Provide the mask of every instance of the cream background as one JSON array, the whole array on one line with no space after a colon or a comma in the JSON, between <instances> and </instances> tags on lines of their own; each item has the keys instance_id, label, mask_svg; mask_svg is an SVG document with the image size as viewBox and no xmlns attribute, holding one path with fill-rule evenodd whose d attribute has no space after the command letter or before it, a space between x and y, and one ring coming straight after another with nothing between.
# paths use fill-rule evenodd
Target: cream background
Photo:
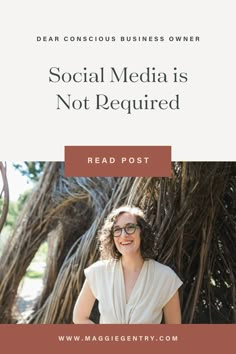
<instances>
[{"instance_id":1,"label":"cream background","mask_svg":"<svg viewBox=\"0 0 236 354\"><path fill-rule=\"evenodd\" d=\"M41 1L36 3L28 0L20 1L9 1L3 5L1 28L1 95L0 154L2 160L64 160L64 145L172 145L172 160L203 161L228 161L236 159L236 142L234 130L235 106L235 22L233 1L144 1L65 1ZM131 84L66 84L50 85L48 81L48 71L51 66L58 66L72 72L82 68L117 67L127 66L134 70L141 71L148 66L155 66L164 72L175 66L181 71L188 71L189 81L185 85ZM93 96L100 91L115 97L134 97L138 98L146 93L151 97L171 96L177 92L181 95L182 108L178 111L141 111L129 116L125 111L56 111L56 93L70 93L76 96ZM35 37L39 36L91 35L136 35L155 35L168 37L170 35L189 35L200 36L200 42L178 43L169 42L131 43L95 43L37 42Z\"/></svg>"}]
</instances>

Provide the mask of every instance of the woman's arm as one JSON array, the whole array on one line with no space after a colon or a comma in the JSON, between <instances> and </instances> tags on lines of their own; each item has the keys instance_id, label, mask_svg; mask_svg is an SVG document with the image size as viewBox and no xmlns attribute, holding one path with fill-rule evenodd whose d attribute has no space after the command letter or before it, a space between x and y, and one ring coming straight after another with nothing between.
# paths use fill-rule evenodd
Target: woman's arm
<instances>
[{"instance_id":1,"label":"woman's arm","mask_svg":"<svg viewBox=\"0 0 236 354\"><path fill-rule=\"evenodd\" d=\"M164 319L166 324L181 324L181 311L179 297L178 290L174 295L168 302L165 306L163 310L164 312Z\"/></svg>"},{"instance_id":2,"label":"woman's arm","mask_svg":"<svg viewBox=\"0 0 236 354\"><path fill-rule=\"evenodd\" d=\"M95 301L96 299L93 294L90 288L87 280L86 279L79 295L74 308L73 313L73 322L76 324L95 324L89 318L92 309Z\"/></svg>"}]
</instances>

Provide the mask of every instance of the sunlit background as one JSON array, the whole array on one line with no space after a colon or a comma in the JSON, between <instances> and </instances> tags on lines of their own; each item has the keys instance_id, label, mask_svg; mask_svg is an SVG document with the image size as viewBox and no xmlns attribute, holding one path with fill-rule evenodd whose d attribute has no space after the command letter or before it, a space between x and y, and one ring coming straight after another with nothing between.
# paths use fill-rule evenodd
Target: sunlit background
<instances>
[{"instance_id":1,"label":"sunlit background","mask_svg":"<svg viewBox=\"0 0 236 354\"><path fill-rule=\"evenodd\" d=\"M21 168L17 168L13 165L23 165L23 163L7 162L6 165L6 172L9 190L9 206L7 219L4 227L0 235L0 255L2 252L4 247L12 233L21 210L27 198L30 194L36 182L32 181L29 175L22 173ZM42 288L42 281L45 268L47 252L47 244L45 241L39 249L27 270L25 276L22 280L19 286L16 304L16 309L19 313L19 320L21 317L23 323L30 314L33 308L34 304L41 292ZM0 203L3 203L4 196L3 189L3 182L0 177L0 192L1 194Z\"/></svg>"}]
</instances>

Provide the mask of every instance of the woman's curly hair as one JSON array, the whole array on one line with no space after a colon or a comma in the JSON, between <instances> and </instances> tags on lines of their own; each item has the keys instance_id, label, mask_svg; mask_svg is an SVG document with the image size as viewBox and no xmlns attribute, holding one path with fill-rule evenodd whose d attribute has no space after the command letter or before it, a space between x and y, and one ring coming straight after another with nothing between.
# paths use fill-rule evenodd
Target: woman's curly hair
<instances>
[{"instance_id":1,"label":"woman's curly hair","mask_svg":"<svg viewBox=\"0 0 236 354\"><path fill-rule=\"evenodd\" d=\"M121 253L117 249L114 242L113 237L113 228L114 224L119 216L124 213L128 213L135 216L141 231L140 234L141 242L140 247L142 259L153 259L156 257L157 253L154 248L154 241L155 237L151 227L146 220L144 213L140 208L134 206L130 206L126 205L113 210L108 216L105 221L101 229L98 233L98 237L100 244L100 253L101 259L113 259L117 260L121 258Z\"/></svg>"}]
</instances>

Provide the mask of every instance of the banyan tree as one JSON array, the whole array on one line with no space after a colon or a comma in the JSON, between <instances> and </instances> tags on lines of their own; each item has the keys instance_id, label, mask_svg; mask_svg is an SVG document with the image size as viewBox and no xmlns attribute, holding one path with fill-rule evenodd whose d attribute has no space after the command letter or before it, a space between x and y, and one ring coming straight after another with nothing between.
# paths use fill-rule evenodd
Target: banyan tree
<instances>
[{"instance_id":1,"label":"banyan tree","mask_svg":"<svg viewBox=\"0 0 236 354\"><path fill-rule=\"evenodd\" d=\"M142 177L132 178L125 177L69 178L64 177L64 164L59 162L47 162L42 177L29 197L10 237L2 253L0 261L0 323L17 323L17 317L14 310L18 287L38 249L46 239L48 243L48 253L42 291L27 322L32 324L37 323L49 324L72 323L72 315L73 307L84 280L84 268L99 259L99 245L97 239L97 233L108 213L115 207L125 204L132 204L143 208L153 229L155 237L154 241L157 251L156 260L169 266L177 272L183 282L180 292L183 323L236 323L236 162L172 162L172 178ZM99 315L96 302L92 314L93 320L98 321ZM4 214L7 211L5 202Z\"/></svg>"}]
</instances>

